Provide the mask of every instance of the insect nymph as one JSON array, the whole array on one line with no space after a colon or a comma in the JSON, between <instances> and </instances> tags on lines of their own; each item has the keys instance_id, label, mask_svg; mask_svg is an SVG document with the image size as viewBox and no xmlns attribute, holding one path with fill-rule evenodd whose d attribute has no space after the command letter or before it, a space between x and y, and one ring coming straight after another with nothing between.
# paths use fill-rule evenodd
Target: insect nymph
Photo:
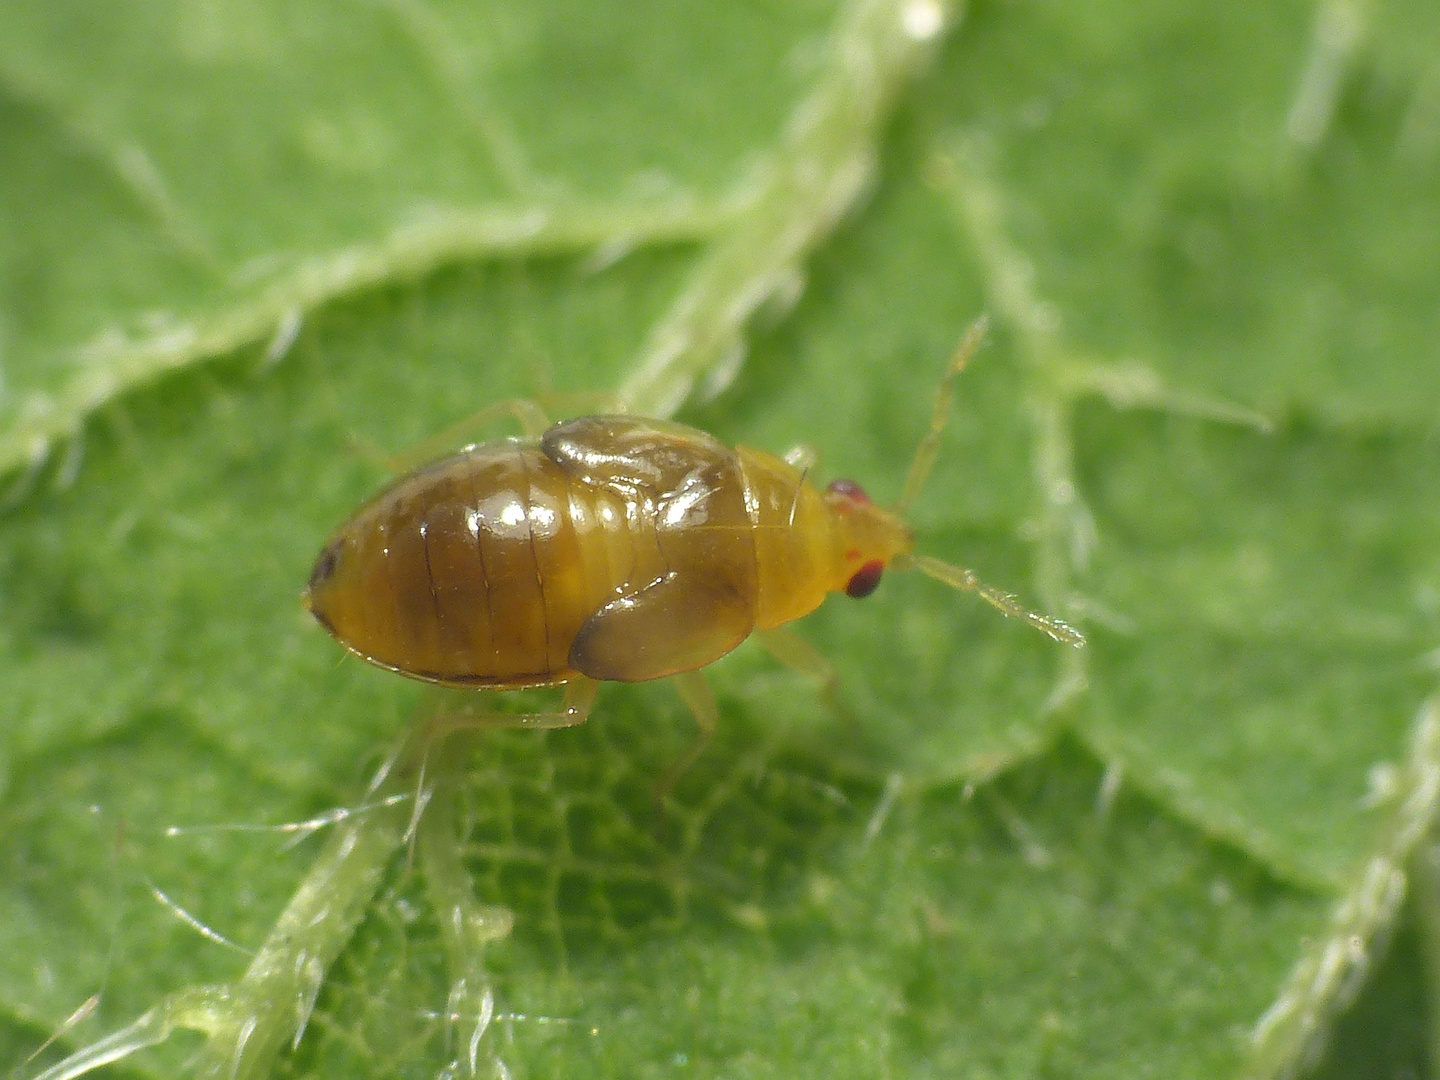
<instances>
[{"instance_id":1,"label":"insect nymph","mask_svg":"<svg viewBox=\"0 0 1440 1080\"><path fill-rule=\"evenodd\" d=\"M525 716L493 713L495 724L560 727L584 721L600 681L638 682L672 676L705 733L713 730L716 705L698 670L724 655L755 631L780 659L813 672L823 661L777 629L815 609L832 590L860 598L873 591L886 567L916 568L956 588L970 591L1064 643L1082 644L1081 635L1063 622L1027 611L1009 596L980 582L971 572L913 552L913 534L903 515L933 465L949 407L951 384L979 342L983 327L977 325L965 339L940 384L930 429L916 451L901 501L890 510L873 503L854 482L839 480L817 490L797 464L748 447L728 447L706 433L679 424L624 415L587 416L555 424L536 437L483 442L404 476L379 493L334 534L318 558L304 595L307 608L343 645L370 662L414 678L445 685L502 689L565 685L564 710Z\"/></svg>"}]
</instances>

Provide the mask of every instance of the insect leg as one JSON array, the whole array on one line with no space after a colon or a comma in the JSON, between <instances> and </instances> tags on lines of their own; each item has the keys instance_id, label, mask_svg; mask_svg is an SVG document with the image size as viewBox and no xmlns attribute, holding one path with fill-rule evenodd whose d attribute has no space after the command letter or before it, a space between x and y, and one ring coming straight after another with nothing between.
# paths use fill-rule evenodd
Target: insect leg
<instances>
[{"instance_id":1,"label":"insect leg","mask_svg":"<svg viewBox=\"0 0 1440 1080\"><path fill-rule=\"evenodd\" d=\"M513 417L525 437L538 438L550 427L552 414L570 415L580 412L619 412L623 410L613 394L602 392L564 394L544 394L535 399L515 398L496 402L450 425L397 455L382 455L384 462L393 472L404 473L473 444L486 429L500 420Z\"/></svg>"},{"instance_id":2,"label":"insect leg","mask_svg":"<svg viewBox=\"0 0 1440 1080\"><path fill-rule=\"evenodd\" d=\"M511 713L488 709L471 712L441 714L427 719L412 736L407 737L408 749L402 749L397 756L403 764L417 774L419 786L416 793L415 824L432 790L426 779L430 758L450 737L458 733L504 728L553 729L579 725L586 720L599 688L598 681L580 676L566 684L561 709L547 712ZM388 762L384 771L388 772L393 766Z\"/></svg>"},{"instance_id":3,"label":"insect leg","mask_svg":"<svg viewBox=\"0 0 1440 1080\"><path fill-rule=\"evenodd\" d=\"M513 418L526 436L537 437L549 427L549 420L544 409L532 400L515 398L496 402L456 422L396 455L388 456L385 463L396 473L408 472L428 462L455 452L476 441L476 437L500 419Z\"/></svg>"},{"instance_id":4,"label":"insect leg","mask_svg":"<svg viewBox=\"0 0 1440 1080\"><path fill-rule=\"evenodd\" d=\"M535 401L550 415L560 417L571 417L589 414L622 414L626 412L625 404L616 392L599 390L595 391L544 392L536 395Z\"/></svg>"},{"instance_id":5,"label":"insect leg","mask_svg":"<svg viewBox=\"0 0 1440 1080\"><path fill-rule=\"evenodd\" d=\"M696 720L700 732L685 752L667 768L655 785L653 793L657 814L663 821L666 804L680 778L692 767L712 741L719 719L718 707L708 682L700 670L691 670L673 676L674 684L681 698Z\"/></svg>"},{"instance_id":6,"label":"insect leg","mask_svg":"<svg viewBox=\"0 0 1440 1080\"><path fill-rule=\"evenodd\" d=\"M425 734L432 745L459 731L502 728L552 729L576 726L586 720L599 688L599 682L580 675L565 684L562 706L559 710L527 713L509 713L496 710L485 710L437 716L426 723Z\"/></svg>"},{"instance_id":7,"label":"insect leg","mask_svg":"<svg viewBox=\"0 0 1440 1080\"><path fill-rule=\"evenodd\" d=\"M599 688L597 681L580 676L565 685L562 708L558 711L526 713L508 713L495 710L483 710L458 714L442 714L426 720L416 733L407 739L408 751L403 751L405 763L417 775L413 812L406 839L413 844L424 810L435 794L435 782L428 777L431 756L452 736L458 733L506 728L553 729L579 725L586 720Z\"/></svg>"},{"instance_id":8,"label":"insect leg","mask_svg":"<svg viewBox=\"0 0 1440 1080\"><path fill-rule=\"evenodd\" d=\"M828 658L801 636L782 626L755 631L755 636L763 647L781 664L818 683L828 704L838 709L838 674Z\"/></svg>"}]
</instances>

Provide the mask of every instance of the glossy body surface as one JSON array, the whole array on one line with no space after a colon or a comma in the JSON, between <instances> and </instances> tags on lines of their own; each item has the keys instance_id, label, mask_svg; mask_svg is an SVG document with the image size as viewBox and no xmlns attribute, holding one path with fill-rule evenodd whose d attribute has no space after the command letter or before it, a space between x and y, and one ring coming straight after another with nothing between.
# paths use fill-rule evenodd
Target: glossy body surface
<instances>
[{"instance_id":1,"label":"glossy body surface","mask_svg":"<svg viewBox=\"0 0 1440 1080\"><path fill-rule=\"evenodd\" d=\"M334 534L318 559L305 593L305 604L339 641L366 660L408 676L447 685L504 688L556 685L578 679L636 682L692 671L720 658L756 630L768 630L813 611L830 591L868 592L890 560L911 551L911 532L900 516L875 505L853 484L838 482L819 492L789 463L749 447L730 448L703 432L676 423L602 414L556 424L537 439L486 442L412 472L383 490Z\"/></svg>"}]
</instances>

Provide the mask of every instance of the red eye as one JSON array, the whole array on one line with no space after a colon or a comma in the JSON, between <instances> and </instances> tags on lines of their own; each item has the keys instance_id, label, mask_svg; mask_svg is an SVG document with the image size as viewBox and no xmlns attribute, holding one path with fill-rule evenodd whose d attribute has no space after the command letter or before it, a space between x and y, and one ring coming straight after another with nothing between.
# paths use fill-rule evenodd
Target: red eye
<instances>
[{"instance_id":1,"label":"red eye","mask_svg":"<svg viewBox=\"0 0 1440 1080\"><path fill-rule=\"evenodd\" d=\"M875 591L880 582L884 568L884 563L879 560L873 560L864 564L850 579L845 590L848 596L858 599L866 597Z\"/></svg>"},{"instance_id":2,"label":"red eye","mask_svg":"<svg viewBox=\"0 0 1440 1080\"><path fill-rule=\"evenodd\" d=\"M837 479L830 482L827 486L827 493L852 499L858 502L868 503L872 501L861 486L852 480L842 479Z\"/></svg>"}]
</instances>

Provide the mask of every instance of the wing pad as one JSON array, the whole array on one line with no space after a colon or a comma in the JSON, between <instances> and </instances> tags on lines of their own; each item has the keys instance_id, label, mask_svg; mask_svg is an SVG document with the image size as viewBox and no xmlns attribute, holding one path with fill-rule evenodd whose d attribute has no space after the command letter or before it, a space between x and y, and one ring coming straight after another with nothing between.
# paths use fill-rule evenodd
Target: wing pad
<instances>
[{"instance_id":1,"label":"wing pad","mask_svg":"<svg viewBox=\"0 0 1440 1080\"><path fill-rule=\"evenodd\" d=\"M753 630L757 582L753 528L746 508L744 476L734 452L706 433L679 424L624 416L592 416L554 425L541 439L541 451L582 482L607 487L644 506L637 519L652 523L665 573L653 580L623 583L619 593L583 623L569 650L569 664L591 678L615 681L645 681L704 666L733 649Z\"/></svg>"}]
</instances>

